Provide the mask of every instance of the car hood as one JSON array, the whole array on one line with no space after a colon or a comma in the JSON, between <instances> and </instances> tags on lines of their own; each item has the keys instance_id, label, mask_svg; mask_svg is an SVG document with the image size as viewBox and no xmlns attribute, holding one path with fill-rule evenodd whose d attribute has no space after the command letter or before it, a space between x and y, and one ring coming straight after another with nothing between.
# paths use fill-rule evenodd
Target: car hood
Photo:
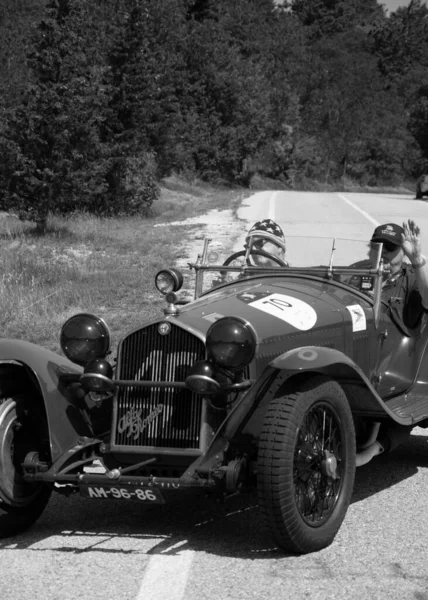
<instances>
[{"instance_id":1,"label":"car hood","mask_svg":"<svg viewBox=\"0 0 428 600\"><path fill-rule=\"evenodd\" d=\"M348 288L313 277L275 277L271 276L237 282L213 291L180 309L180 314L175 318L183 324L204 334L212 323L224 316L239 316L250 322L256 331L259 341L277 340L285 336L290 337L303 336L308 344L315 334L318 339L321 333L326 337L343 336L344 320L351 322L350 307L358 305L365 318L362 306L369 307L369 301L362 300L360 294L355 294Z\"/></svg>"}]
</instances>

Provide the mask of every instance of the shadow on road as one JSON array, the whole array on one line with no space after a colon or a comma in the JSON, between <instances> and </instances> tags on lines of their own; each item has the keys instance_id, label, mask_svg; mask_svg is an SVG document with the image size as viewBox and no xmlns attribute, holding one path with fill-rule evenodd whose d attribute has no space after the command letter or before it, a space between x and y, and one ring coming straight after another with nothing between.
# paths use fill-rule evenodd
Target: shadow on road
<instances>
[{"instance_id":1,"label":"shadow on road","mask_svg":"<svg viewBox=\"0 0 428 600\"><path fill-rule=\"evenodd\" d=\"M428 468L428 439L426 436L412 435L409 441L396 449L389 454L385 454L375 458L369 463L357 469L352 500L352 502L357 502L365 499L397 484L402 481L415 475L419 468Z\"/></svg>"},{"instance_id":2,"label":"shadow on road","mask_svg":"<svg viewBox=\"0 0 428 600\"><path fill-rule=\"evenodd\" d=\"M187 549L219 555L252 559L284 557L284 553L276 548L265 528L258 509L256 492L234 497L221 504L212 497L186 491L168 495L166 505L147 508L132 502L109 500L86 500L77 495L65 499L55 494L43 515L31 530L17 537L0 540L0 550L5 549L12 551L32 548L36 551L56 551L76 554L96 552L121 553L173 554ZM381 456L357 470L352 503L359 502L416 475L419 468L428 468L428 437L413 435L409 442L388 455ZM115 544L110 546L104 542L116 538L122 540L141 540L141 546L123 544L123 551ZM151 549L147 552L140 547L147 548L147 541ZM41 544L45 540L50 543Z\"/></svg>"}]
</instances>

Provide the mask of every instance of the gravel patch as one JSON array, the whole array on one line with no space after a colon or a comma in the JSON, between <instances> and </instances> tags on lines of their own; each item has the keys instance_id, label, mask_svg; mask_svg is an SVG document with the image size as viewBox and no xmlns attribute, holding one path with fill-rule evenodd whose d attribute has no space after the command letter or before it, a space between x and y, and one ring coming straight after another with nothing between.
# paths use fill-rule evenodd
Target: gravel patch
<instances>
[{"instance_id":1,"label":"gravel patch","mask_svg":"<svg viewBox=\"0 0 428 600\"><path fill-rule=\"evenodd\" d=\"M192 217L182 221L176 221L168 223L157 224L155 227L175 227L179 226L194 227L198 229L193 238L191 234L183 240L179 253L180 257L177 262L176 266L180 268L187 267L188 262L195 262L199 254L202 254L204 247L204 240L208 237L211 241L209 246L210 252L215 252L219 254L219 259L222 262L231 254L235 251L243 248L246 233L251 225L247 220L238 219L232 210L223 210L213 209L204 215L197 217Z\"/></svg>"}]
</instances>

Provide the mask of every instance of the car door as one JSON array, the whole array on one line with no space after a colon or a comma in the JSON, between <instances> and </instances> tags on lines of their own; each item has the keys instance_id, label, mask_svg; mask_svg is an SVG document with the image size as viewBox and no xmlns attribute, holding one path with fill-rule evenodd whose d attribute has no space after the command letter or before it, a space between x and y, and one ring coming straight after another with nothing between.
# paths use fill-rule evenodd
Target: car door
<instances>
[{"instance_id":1,"label":"car door","mask_svg":"<svg viewBox=\"0 0 428 600\"><path fill-rule=\"evenodd\" d=\"M390 318L387 303L382 302L380 320L378 328L378 355L373 378L373 382L379 395L383 398L394 396L409 390L412 386L428 341L428 327L425 327L420 335L413 337L405 336Z\"/></svg>"}]
</instances>

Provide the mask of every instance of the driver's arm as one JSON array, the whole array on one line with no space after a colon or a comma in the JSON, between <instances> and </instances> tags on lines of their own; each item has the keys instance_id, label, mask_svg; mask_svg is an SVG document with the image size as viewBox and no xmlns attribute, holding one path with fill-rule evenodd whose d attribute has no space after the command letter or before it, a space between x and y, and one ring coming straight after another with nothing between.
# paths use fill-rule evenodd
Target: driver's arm
<instances>
[{"instance_id":1,"label":"driver's arm","mask_svg":"<svg viewBox=\"0 0 428 600\"><path fill-rule=\"evenodd\" d=\"M412 263L416 276L416 280L419 292L422 300L422 304L425 309L428 309L428 264L425 258L421 255L413 258Z\"/></svg>"},{"instance_id":2,"label":"driver's arm","mask_svg":"<svg viewBox=\"0 0 428 600\"><path fill-rule=\"evenodd\" d=\"M428 264L422 252L421 235L420 229L413 220L409 219L407 222L403 222L402 246L404 253L410 261L416 273L416 281L421 298L423 307L428 310Z\"/></svg>"}]
</instances>

